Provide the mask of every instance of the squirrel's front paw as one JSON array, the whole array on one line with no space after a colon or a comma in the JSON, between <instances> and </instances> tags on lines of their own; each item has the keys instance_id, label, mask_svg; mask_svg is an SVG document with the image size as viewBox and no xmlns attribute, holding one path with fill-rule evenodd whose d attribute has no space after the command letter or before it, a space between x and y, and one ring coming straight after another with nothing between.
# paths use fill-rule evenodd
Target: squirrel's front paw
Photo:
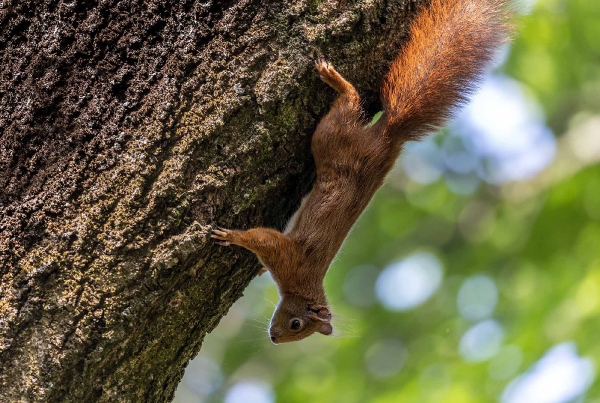
<instances>
[{"instance_id":1,"label":"squirrel's front paw","mask_svg":"<svg viewBox=\"0 0 600 403\"><path fill-rule=\"evenodd\" d=\"M218 229L212 229L211 239L212 238L217 240L217 242L216 243L222 246L230 246L233 240L233 231L224 228L218 227L216 228Z\"/></svg>"}]
</instances>

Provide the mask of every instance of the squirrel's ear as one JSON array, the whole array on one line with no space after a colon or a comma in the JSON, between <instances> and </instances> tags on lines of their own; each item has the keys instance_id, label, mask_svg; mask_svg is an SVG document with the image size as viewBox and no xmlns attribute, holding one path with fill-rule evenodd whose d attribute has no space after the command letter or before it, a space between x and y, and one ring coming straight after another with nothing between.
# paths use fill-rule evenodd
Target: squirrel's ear
<instances>
[{"instance_id":1,"label":"squirrel's ear","mask_svg":"<svg viewBox=\"0 0 600 403\"><path fill-rule=\"evenodd\" d=\"M323 321L329 322L331 318L331 313L328 307L323 305L310 305L309 304L308 309L314 313L313 318L318 320Z\"/></svg>"},{"instance_id":2,"label":"squirrel's ear","mask_svg":"<svg viewBox=\"0 0 600 403\"><path fill-rule=\"evenodd\" d=\"M320 325L318 329L318 332L324 335L329 335L333 332L333 328L331 324L329 322L325 322Z\"/></svg>"}]
</instances>

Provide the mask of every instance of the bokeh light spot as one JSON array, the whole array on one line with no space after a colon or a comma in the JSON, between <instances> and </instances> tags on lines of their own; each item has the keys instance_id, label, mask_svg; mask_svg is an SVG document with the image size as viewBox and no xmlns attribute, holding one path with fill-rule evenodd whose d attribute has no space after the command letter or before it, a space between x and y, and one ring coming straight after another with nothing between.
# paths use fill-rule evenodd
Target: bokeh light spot
<instances>
[{"instance_id":1,"label":"bokeh light spot","mask_svg":"<svg viewBox=\"0 0 600 403\"><path fill-rule=\"evenodd\" d=\"M416 182L423 184L429 184L435 182L441 177L443 170L441 163L441 153L432 136L429 136L418 142L410 142L405 145L402 160L402 166L408 176Z\"/></svg>"},{"instance_id":2,"label":"bokeh light spot","mask_svg":"<svg viewBox=\"0 0 600 403\"><path fill-rule=\"evenodd\" d=\"M210 359L201 355L190 362L186 370L185 381L188 387L197 393L202 396L208 395L216 390L221 385L223 378L219 365Z\"/></svg>"},{"instance_id":3,"label":"bokeh light spot","mask_svg":"<svg viewBox=\"0 0 600 403\"><path fill-rule=\"evenodd\" d=\"M459 175L448 172L445 177L445 182L448 188L454 193L460 195L467 195L471 194L477 190L481 181L478 176L474 173L463 174Z\"/></svg>"},{"instance_id":4,"label":"bokeh light spot","mask_svg":"<svg viewBox=\"0 0 600 403\"><path fill-rule=\"evenodd\" d=\"M498 353L503 339L503 330L500 324L494 320L485 320L474 325L466 331L461 339L459 349L462 356L466 361L475 362L479 362L487 360L491 358Z\"/></svg>"},{"instance_id":5,"label":"bokeh light spot","mask_svg":"<svg viewBox=\"0 0 600 403\"><path fill-rule=\"evenodd\" d=\"M432 253L428 252L417 252L403 260L387 267L379 276L376 283L376 292L378 297L382 303L387 309L400 311L413 308L421 304L430 298L440 286L443 275L443 270L442 265L438 258Z\"/></svg>"},{"instance_id":6,"label":"bokeh light spot","mask_svg":"<svg viewBox=\"0 0 600 403\"><path fill-rule=\"evenodd\" d=\"M593 363L590 359L578 357L574 342L566 342L558 345L549 350L528 372L518 377L507 386L502 397L502 403L559 403L571 401L585 392L591 385L595 377L595 371Z\"/></svg>"},{"instance_id":7,"label":"bokeh light spot","mask_svg":"<svg viewBox=\"0 0 600 403\"><path fill-rule=\"evenodd\" d=\"M490 183L497 184L512 180L529 179L547 167L553 160L556 149L556 140L551 130L545 125L539 106L536 101L528 96L519 82L504 76L489 76L469 104L456 120L455 129L462 136L466 148L473 154L482 159L478 171L480 177Z\"/></svg>"},{"instance_id":8,"label":"bokeh light spot","mask_svg":"<svg viewBox=\"0 0 600 403\"><path fill-rule=\"evenodd\" d=\"M448 169L453 172L464 174L474 171L478 164L476 156L466 150L463 139L461 137L453 135L445 136L442 146L443 155L445 164Z\"/></svg>"},{"instance_id":9,"label":"bokeh light spot","mask_svg":"<svg viewBox=\"0 0 600 403\"><path fill-rule=\"evenodd\" d=\"M483 275L477 275L469 278L464 281L459 290L457 298L457 304L459 312L464 318L475 321L481 320L490 316L494 310L498 300L498 292L495 282L490 277Z\"/></svg>"},{"instance_id":10,"label":"bokeh light spot","mask_svg":"<svg viewBox=\"0 0 600 403\"><path fill-rule=\"evenodd\" d=\"M244 381L236 384L229 389L225 398L225 403L272 403L275 401L273 392L270 386L265 383L252 381Z\"/></svg>"}]
</instances>

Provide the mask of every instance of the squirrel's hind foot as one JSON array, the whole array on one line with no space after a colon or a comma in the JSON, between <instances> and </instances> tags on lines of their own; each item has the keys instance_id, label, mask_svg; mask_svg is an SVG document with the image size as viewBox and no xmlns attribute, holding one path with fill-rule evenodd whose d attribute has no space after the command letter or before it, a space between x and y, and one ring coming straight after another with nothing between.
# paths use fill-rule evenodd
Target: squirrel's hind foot
<instances>
[{"instance_id":1,"label":"squirrel's hind foot","mask_svg":"<svg viewBox=\"0 0 600 403\"><path fill-rule=\"evenodd\" d=\"M315 60L314 65L322 80L338 92L340 93L355 92L354 87L339 74L335 69L331 63L322 58Z\"/></svg>"}]
</instances>

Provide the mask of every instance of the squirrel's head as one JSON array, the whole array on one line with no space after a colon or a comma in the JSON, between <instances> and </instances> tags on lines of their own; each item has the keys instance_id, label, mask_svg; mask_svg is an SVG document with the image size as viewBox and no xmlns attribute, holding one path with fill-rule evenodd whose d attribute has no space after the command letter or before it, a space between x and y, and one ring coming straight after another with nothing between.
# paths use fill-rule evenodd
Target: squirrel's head
<instances>
[{"instance_id":1,"label":"squirrel's head","mask_svg":"<svg viewBox=\"0 0 600 403\"><path fill-rule=\"evenodd\" d=\"M327 305L317 304L301 296L297 295L284 294L281 299L273 315L270 325L269 334L272 342L276 344L301 340L316 332L326 335L331 335L333 328L330 322L331 313Z\"/></svg>"}]
</instances>

